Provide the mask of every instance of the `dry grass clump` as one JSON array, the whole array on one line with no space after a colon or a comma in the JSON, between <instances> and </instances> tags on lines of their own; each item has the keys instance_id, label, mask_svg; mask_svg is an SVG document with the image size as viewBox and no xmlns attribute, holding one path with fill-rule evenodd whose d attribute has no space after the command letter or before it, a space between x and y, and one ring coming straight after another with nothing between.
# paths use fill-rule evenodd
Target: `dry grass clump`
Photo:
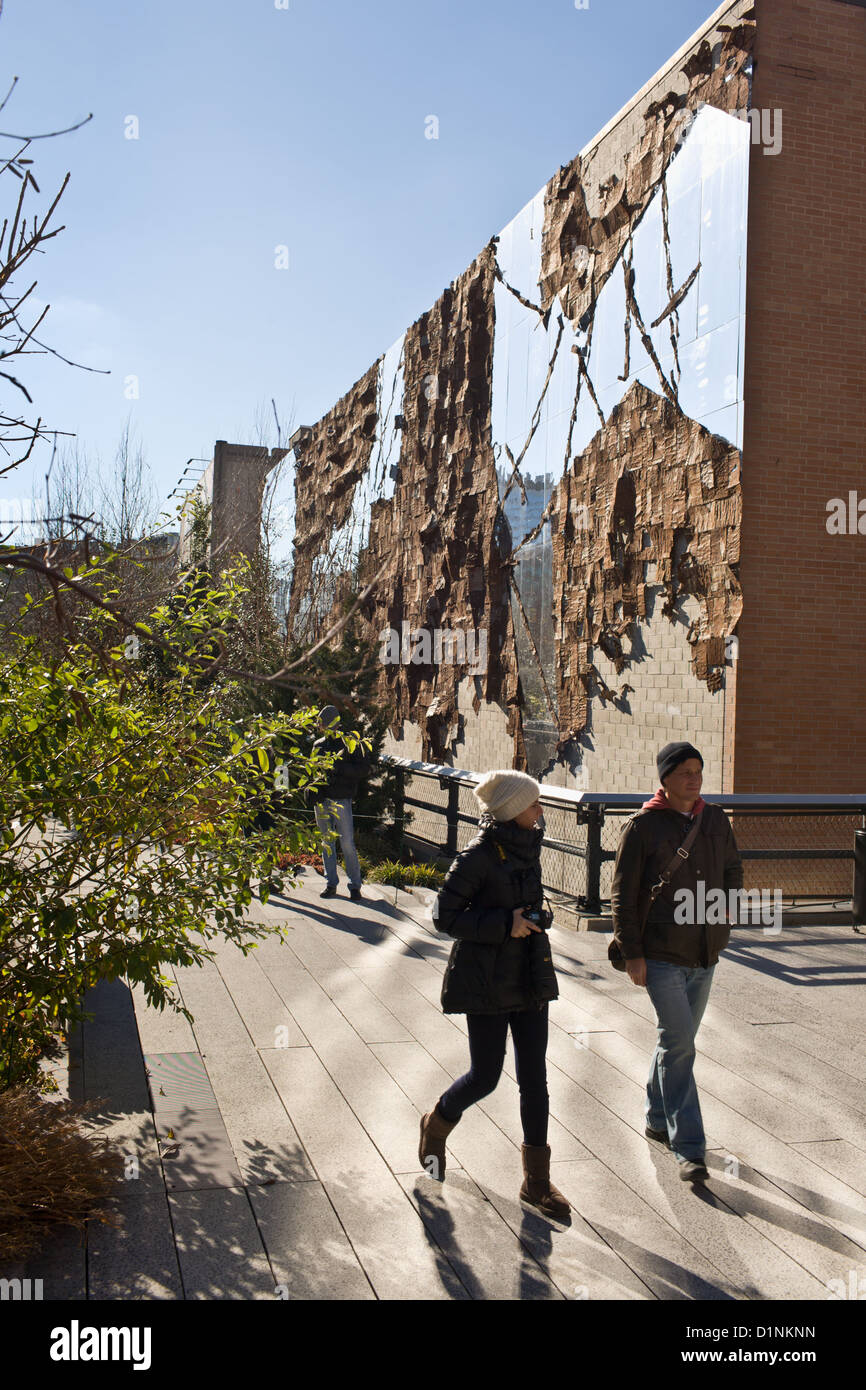
<instances>
[{"instance_id":1,"label":"dry grass clump","mask_svg":"<svg viewBox=\"0 0 866 1390\"><path fill-rule=\"evenodd\" d=\"M103 1205L123 1171L123 1157L104 1140L84 1134L79 1122L91 1106L63 1100L46 1100L31 1087L22 1086L0 1091L0 1247L6 1260L21 1260L38 1251L53 1226L69 1224L83 1231L87 1218L117 1225L120 1219Z\"/></svg>"}]
</instances>

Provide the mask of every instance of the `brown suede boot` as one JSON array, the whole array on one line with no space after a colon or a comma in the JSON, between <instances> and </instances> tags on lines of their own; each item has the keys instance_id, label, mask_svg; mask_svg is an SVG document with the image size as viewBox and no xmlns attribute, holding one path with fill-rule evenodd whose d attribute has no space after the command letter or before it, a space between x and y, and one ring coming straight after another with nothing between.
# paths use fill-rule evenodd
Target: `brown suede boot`
<instances>
[{"instance_id":1,"label":"brown suede boot","mask_svg":"<svg viewBox=\"0 0 866 1390\"><path fill-rule=\"evenodd\" d=\"M446 1164L445 1140L459 1121L449 1121L441 1114L437 1103L432 1111L422 1116L420 1128L419 1161L430 1177L440 1181L444 1179Z\"/></svg>"},{"instance_id":2,"label":"brown suede boot","mask_svg":"<svg viewBox=\"0 0 866 1390\"><path fill-rule=\"evenodd\" d=\"M538 1208L544 1214L552 1219L562 1221L568 1218L571 1210L570 1205L563 1195L550 1181L550 1159L551 1153L549 1145L541 1146L531 1146L524 1143L522 1149L524 1180L520 1190L520 1199Z\"/></svg>"}]
</instances>

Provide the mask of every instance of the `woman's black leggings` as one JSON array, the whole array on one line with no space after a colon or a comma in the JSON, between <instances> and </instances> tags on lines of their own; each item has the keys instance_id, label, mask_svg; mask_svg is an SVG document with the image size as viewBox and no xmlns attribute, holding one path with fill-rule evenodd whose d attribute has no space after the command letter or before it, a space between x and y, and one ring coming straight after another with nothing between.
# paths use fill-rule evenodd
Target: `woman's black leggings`
<instances>
[{"instance_id":1,"label":"woman's black leggings","mask_svg":"<svg viewBox=\"0 0 866 1390\"><path fill-rule=\"evenodd\" d=\"M534 1146L546 1146L549 1109L545 1061L548 1036L548 1004L541 1008L494 1015L468 1014L467 1018L470 1052L470 1070L454 1082L439 1099L439 1110L447 1120L457 1121L466 1108L492 1092L498 1083L504 1062L508 1030L510 1025L514 1047L516 1072L520 1094L520 1111L525 1143Z\"/></svg>"}]
</instances>

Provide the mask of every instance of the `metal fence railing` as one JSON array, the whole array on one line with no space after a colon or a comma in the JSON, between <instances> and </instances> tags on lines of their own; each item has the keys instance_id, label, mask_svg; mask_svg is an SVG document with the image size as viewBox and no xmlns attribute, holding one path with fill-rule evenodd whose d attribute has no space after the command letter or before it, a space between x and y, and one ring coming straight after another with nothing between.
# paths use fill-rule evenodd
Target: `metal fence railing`
<instances>
[{"instance_id":1,"label":"metal fence railing","mask_svg":"<svg viewBox=\"0 0 866 1390\"><path fill-rule=\"evenodd\" d=\"M745 868L745 889L779 890L788 902L851 901L855 924L866 920L866 795L784 795L708 794L704 800L721 806L730 817ZM545 827L541 858L544 887L571 910L597 916L608 909L616 847L627 818L639 810L648 795L589 793L541 784ZM478 805L471 792L482 774L387 756L382 760L398 773L403 805L411 810L410 836L451 857L474 837L478 821Z\"/></svg>"}]
</instances>

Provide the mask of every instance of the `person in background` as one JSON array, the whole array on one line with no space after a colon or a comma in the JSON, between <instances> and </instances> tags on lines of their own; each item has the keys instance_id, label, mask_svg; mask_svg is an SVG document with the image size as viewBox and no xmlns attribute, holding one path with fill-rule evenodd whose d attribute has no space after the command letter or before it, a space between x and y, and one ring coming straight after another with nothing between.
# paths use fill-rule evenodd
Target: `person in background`
<instances>
[{"instance_id":1,"label":"person in background","mask_svg":"<svg viewBox=\"0 0 866 1390\"><path fill-rule=\"evenodd\" d=\"M519 1197L559 1221L569 1218L569 1203L550 1181L550 1149L547 1140L549 1106L546 1073L549 1001L559 996L547 932L553 918L544 908L540 861L543 830L536 825L542 815L539 784L523 773L504 770L486 774L474 791L483 812L477 837L454 859L433 908L434 926L455 938L445 974L441 998L443 1012L467 1014L471 1068L448 1088L420 1124L419 1162L436 1179L445 1177L445 1140L468 1107L493 1091L500 1079L510 1027L514 1047L523 1135L522 1155L524 1178Z\"/></svg>"},{"instance_id":2,"label":"person in background","mask_svg":"<svg viewBox=\"0 0 866 1390\"><path fill-rule=\"evenodd\" d=\"M327 782L316 793L319 800L315 806L316 824L323 836L322 854L326 885L319 897L330 898L336 896L338 883L338 862L335 836L339 839L347 875L351 901L361 900L361 872L355 845L352 802L360 782L368 770L368 759L363 747L357 746L351 753L334 733L339 729L339 713L334 705L326 705L319 713L320 736L313 747L323 753L340 753L329 773Z\"/></svg>"},{"instance_id":3,"label":"person in background","mask_svg":"<svg viewBox=\"0 0 866 1390\"><path fill-rule=\"evenodd\" d=\"M646 1090L645 1136L670 1148L680 1165L679 1176L686 1181L703 1181L708 1175L705 1163L705 1135L694 1074L695 1040L708 999L719 954L729 944L730 924L707 922L700 905L713 888L742 888L744 873L730 821L720 807L707 804L701 796L703 760L698 750L688 742L668 743L656 757L661 787L624 828L616 856L611 894L614 937L632 984L647 989L657 1016L658 1034ZM647 912L650 891L674 859L700 813L700 826L690 850ZM703 880L704 894L697 890Z\"/></svg>"}]
</instances>

